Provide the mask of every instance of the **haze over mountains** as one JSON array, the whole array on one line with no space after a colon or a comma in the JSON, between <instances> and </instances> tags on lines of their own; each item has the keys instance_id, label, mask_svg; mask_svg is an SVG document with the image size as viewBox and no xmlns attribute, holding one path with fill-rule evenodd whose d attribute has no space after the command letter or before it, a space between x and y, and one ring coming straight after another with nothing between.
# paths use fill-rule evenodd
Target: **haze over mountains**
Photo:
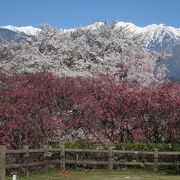
<instances>
[{"instance_id":1,"label":"haze over mountains","mask_svg":"<svg viewBox=\"0 0 180 180\"><path fill-rule=\"evenodd\" d=\"M57 48L59 53L59 46L62 42L56 39L62 36L68 36L72 38L70 34L77 32L80 34L76 37L75 41L80 43L79 46L82 46L78 38L82 38L81 42L85 42L89 37L94 35L97 39L100 37L106 39L103 34L102 37L100 33L102 30L104 34L105 32L101 29L106 26L111 29L111 34L113 41L118 38L123 39L124 46L129 44L125 42L133 39L133 42L136 42L136 38L138 44L142 44L144 48L151 52L156 52L167 55L162 58L161 57L160 61L153 61L154 67L154 71L157 66L165 65L167 69L166 76L171 79L180 79L180 28L177 28L160 24L161 25L154 24L144 27L139 27L131 23L123 22L118 22L108 25L103 22L97 22L97 23L84 27L72 29L55 29L51 28L49 32L53 33L51 39L46 40L46 46L49 42L52 45L54 42L53 48ZM32 39L32 41L36 40L40 35L42 38L43 30L30 26L26 27L2 26L4 27L0 27L0 44L7 44L10 42L14 42L19 43L23 40ZM113 59L120 58L120 56L117 56L117 50L114 50L116 53L112 55L113 48L112 47L109 53ZM78 65L78 68L76 68L77 64L73 67L75 67L71 73L78 70L82 64L82 69L86 67L82 63ZM103 59L107 60L106 65L110 60L106 57L98 60L104 65ZM123 29L123 38L118 35L114 34L117 33ZM55 49L51 49L49 53L51 52L53 56L57 53ZM113 45L111 41L110 45L118 47L120 42ZM83 33L86 34L86 39L82 39ZM92 59L92 54L85 58ZM87 48L92 48L89 42ZM112 63L111 67L116 64L118 63ZM84 48L88 44L83 44ZM75 58L77 52L75 52L74 56ZM91 35L87 34L91 31ZM48 57L46 54L46 62ZM150 57L148 61L152 61ZM95 64L87 64L93 66ZM58 72L58 69L54 70ZM66 38L65 43L67 43ZM108 57L108 52L106 54ZM98 47L99 48L102 50L102 48ZM94 47L96 49L98 48Z\"/></svg>"}]
</instances>

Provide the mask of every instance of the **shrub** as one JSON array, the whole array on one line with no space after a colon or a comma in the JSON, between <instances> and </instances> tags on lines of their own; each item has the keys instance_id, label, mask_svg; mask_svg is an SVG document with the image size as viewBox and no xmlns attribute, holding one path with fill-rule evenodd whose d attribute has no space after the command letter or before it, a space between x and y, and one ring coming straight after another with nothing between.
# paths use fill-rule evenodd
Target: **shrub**
<instances>
[{"instance_id":1,"label":"shrub","mask_svg":"<svg viewBox=\"0 0 180 180\"><path fill-rule=\"evenodd\" d=\"M162 143L164 144L159 143L155 144L156 143L141 143L143 142L130 143L126 142L128 143L119 143L114 145L114 148L118 150L133 150L138 151L145 150L154 151L154 148L158 148L160 152L161 151L179 151L180 149L180 145L178 144L166 144Z\"/></svg>"}]
</instances>

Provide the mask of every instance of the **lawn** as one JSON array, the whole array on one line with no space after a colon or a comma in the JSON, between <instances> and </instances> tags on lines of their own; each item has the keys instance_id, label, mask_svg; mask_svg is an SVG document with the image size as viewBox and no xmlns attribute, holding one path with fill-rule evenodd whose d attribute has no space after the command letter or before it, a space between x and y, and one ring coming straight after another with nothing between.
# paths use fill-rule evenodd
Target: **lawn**
<instances>
[{"instance_id":1,"label":"lawn","mask_svg":"<svg viewBox=\"0 0 180 180\"><path fill-rule=\"evenodd\" d=\"M115 170L111 171L107 170L88 170L84 171L67 171L63 173L62 173L58 171L50 171L43 173L32 175L32 173L28 179L26 177L20 176L22 177L17 176L17 180L173 180L180 180L180 174L178 175L169 175L166 173L155 173L151 171L135 170ZM8 177L5 179L10 180L13 178Z\"/></svg>"}]
</instances>

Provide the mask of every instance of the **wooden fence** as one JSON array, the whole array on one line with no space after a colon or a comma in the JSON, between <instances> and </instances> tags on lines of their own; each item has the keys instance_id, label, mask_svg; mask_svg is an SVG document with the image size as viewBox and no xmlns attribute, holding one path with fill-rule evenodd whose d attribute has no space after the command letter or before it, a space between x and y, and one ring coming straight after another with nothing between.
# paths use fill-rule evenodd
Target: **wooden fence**
<instances>
[{"instance_id":1,"label":"wooden fence","mask_svg":"<svg viewBox=\"0 0 180 180\"><path fill-rule=\"evenodd\" d=\"M39 149L29 149L28 146L24 146L24 148L20 150L6 150L5 146L0 146L0 180L4 180L5 178L6 170L9 169L23 168L27 169L30 167L38 166L42 166L48 164L59 164L60 166L59 165L60 170L64 171L66 167L66 165L70 164L81 165L106 165L109 169L113 169L113 167L118 165L127 166L150 166L154 168L154 170L158 170L159 165L160 166L180 166L180 161L172 162L165 162L159 161L160 156L173 156L178 157L180 156L180 152L161 152L157 150L159 149L154 149L154 151L145 151L115 150L111 147L110 146L107 150L95 149L66 149L62 144L61 148L57 148L49 149L48 146L43 146L43 148ZM132 161L119 161L113 157L115 157L119 155L125 155L123 156L130 155L138 156L141 155L149 156L153 157L151 162L144 161L146 162ZM46 160L34 162L30 162L29 157L34 153L42 153L44 157L48 157L49 152L50 153L58 153L59 156L58 159L52 160L48 160L48 158L45 158ZM100 160L86 159L79 159L78 156L79 153L86 153L88 158L88 153L90 154L94 153L95 155L102 154L106 155L107 159ZM24 159L23 163L13 164L12 163L8 164L6 160L8 156L9 155L22 155L23 159ZM67 153L72 153L76 154L75 159L68 159Z\"/></svg>"}]
</instances>

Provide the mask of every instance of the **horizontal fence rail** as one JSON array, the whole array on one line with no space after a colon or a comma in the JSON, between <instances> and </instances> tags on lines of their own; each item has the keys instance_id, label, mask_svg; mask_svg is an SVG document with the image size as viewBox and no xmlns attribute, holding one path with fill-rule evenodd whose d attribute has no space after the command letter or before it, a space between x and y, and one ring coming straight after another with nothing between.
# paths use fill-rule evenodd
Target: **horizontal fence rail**
<instances>
[{"instance_id":1,"label":"horizontal fence rail","mask_svg":"<svg viewBox=\"0 0 180 180\"><path fill-rule=\"evenodd\" d=\"M43 148L37 149L31 149L27 146L20 150L6 150L5 146L0 146L0 180L5 180L6 169L10 169L25 168L28 174L28 168L36 166L43 166L49 164L59 164L59 168L64 171L67 165L105 165L110 169L113 169L113 167L118 165L125 166L140 166L138 167L150 166L154 168L154 170L158 170L158 166L180 166L180 156L178 161L166 162L159 161L160 156L174 156L176 157L180 155L180 152L161 152L156 148L152 151L144 151L122 150L114 150L111 146L107 150L95 149L75 149L65 148L62 144L61 148L48 148L48 146L43 146ZM134 160L129 162L127 159L119 160L119 156L131 156L135 157L140 156L144 156L151 157L152 161L151 162L145 161L141 162ZM18 163L8 163L7 160L8 156L15 156L20 155L24 162ZM32 154L42 154L40 155L45 158L42 161L32 162L31 163L30 158ZM54 154L56 152L56 159L50 159ZM94 154L95 159L91 159L92 154ZM102 159L98 160L96 158L102 156ZM76 157L72 159L71 154L72 154ZM85 158L82 154L86 154Z\"/></svg>"}]
</instances>

